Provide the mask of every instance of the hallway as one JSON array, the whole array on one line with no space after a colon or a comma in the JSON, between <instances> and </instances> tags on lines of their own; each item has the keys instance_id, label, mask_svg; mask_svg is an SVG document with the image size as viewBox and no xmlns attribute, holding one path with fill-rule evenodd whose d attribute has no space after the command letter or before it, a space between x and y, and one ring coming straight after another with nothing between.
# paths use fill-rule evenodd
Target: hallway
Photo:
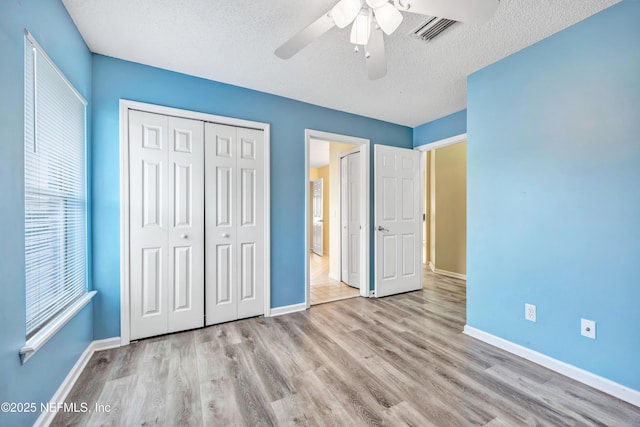
<instances>
[{"instance_id":1,"label":"hallway","mask_svg":"<svg viewBox=\"0 0 640 427\"><path fill-rule=\"evenodd\" d=\"M311 290L310 295L311 299L309 304L313 305L355 297L359 296L359 289L351 287L341 282L334 280L329 277L329 255L321 256L311 252L310 257L310 286Z\"/></svg>"}]
</instances>

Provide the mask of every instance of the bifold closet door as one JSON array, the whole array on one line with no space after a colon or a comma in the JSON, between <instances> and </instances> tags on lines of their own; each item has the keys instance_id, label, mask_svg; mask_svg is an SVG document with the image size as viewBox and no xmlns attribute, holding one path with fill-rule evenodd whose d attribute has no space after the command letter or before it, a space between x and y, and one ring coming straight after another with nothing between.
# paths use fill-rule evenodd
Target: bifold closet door
<instances>
[{"instance_id":1,"label":"bifold closet door","mask_svg":"<svg viewBox=\"0 0 640 427\"><path fill-rule=\"evenodd\" d=\"M206 324L209 325L264 314L264 226L263 221L264 199L264 172L263 167L264 145L264 131L205 123L205 141L206 233L205 237L206 257Z\"/></svg>"},{"instance_id":2,"label":"bifold closet door","mask_svg":"<svg viewBox=\"0 0 640 427\"><path fill-rule=\"evenodd\" d=\"M200 327L204 325L204 201L203 122L130 110L129 117L130 245L130 294L131 340Z\"/></svg>"},{"instance_id":3,"label":"bifold closet door","mask_svg":"<svg viewBox=\"0 0 640 427\"><path fill-rule=\"evenodd\" d=\"M345 156L340 159L341 175L341 180L340 184L341 192L341 280L345 283L353 287L359 288L360 284L360 237L361 233L360 214L360 203L361 199L360 190L360 153L356 152Z\"/></svg>"}]
</instances>

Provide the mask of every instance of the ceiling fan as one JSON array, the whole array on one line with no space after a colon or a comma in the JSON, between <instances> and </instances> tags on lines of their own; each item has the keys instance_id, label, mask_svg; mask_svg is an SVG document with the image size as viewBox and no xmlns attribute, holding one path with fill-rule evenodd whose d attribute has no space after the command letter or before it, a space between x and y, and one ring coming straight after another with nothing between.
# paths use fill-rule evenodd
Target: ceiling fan
<instances>
[{"instance_id":1,"label":"ceiling fan","mask_svg":"<svg viewBox=\"0 0 640 427\"><path fill-rule=\"evenodd\" d=\"M390 35L398 28L403 19L402 11L471 23L481 23L489 19L498 7L499 0L340 0L333 8L276 49L275 54L282 59L289 59L299 51L334 27L344 28L352 24L350 40L356 46L354 51L359 52L359 45L364 47L369 79L378 79L385 76L387 71L384 44L384 34Z\"/></svg>"}]
</instances>

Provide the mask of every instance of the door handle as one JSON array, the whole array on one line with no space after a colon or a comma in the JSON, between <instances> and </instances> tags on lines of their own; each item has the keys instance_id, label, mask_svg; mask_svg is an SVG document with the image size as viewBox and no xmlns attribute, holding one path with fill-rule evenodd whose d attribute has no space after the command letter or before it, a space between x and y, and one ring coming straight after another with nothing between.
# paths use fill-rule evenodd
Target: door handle
<instances>
[{"instance_id":1,"label":"door handle","mask_svg":"<svg viewBox=\"0 0 640 427\"><path fill-rule=\"evenodd\" d=\"M389 230L381 226L378 226L377 230L380 231L385 232L389 232Z\"/></svg>"},{"instance_id":2,"label":"door handle","mask_svg":"<svg viewBox=\"0 0 640 427\"><path fill-rule=\"evenodd\" d=\"M187 234L181 234L180 237L182 239L186 239L188 237Z\"/></svg>"},{"instance_id":3,"label":"door handle","mask_svg":"<svg viewBox=\"0 0 640 427\"><path fill-rule=\"evenodd\" d=\"M323 220L321 219L315 221L319 222L323 222Z\"/></svg>"},{"instance_id":4,"label":"door handle","mask_svg":"<svg viewBox=\"0 0 640 427\"><path fill-rule=\"evenodd\" d=\"M222 237L224 238L228 238L229 236L230 235L226 233L222 233Z\"/></svg>"}]
</instances>

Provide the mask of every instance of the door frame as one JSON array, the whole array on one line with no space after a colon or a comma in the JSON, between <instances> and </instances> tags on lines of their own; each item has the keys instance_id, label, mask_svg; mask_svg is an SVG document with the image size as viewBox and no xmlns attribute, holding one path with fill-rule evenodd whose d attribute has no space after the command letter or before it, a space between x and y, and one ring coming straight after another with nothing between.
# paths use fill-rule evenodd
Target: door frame
<instances>
[{"instance_id":1,"label":"door frame","mask_svg":"<svg viewBox=\"0 0 640 427\"><path fill-rule=\"evenodd\" d=\"M333 142L344 143L358 146L361 154L361 167L360 174L361 194L360 207L362 228L361 251L361 271L360 296L370 297L370 236L371 232L370 225L370 154L371 144L369 139L309 129L305 129L305 172L304 176L305 188L305 207L304 211L305 221L304 267L306 284L305 289L305 305L308 310L310 306L310 263L308 250L309 246L309 230L311 225L309 221L309 208L310 154L310 147L311 139L318 139Z\"/></svg>"},{"instance_id":2,"label":"door frame","mask_svg":"<svg viewBox=\"0 0 640 427\"><path fill-rule=\"evenodd\" d=\"M270 270L270 124L239 119L192 111L123 99L120 99L119 106L120 119L119 123L120 131L119 145L120 155L120 316L120 346L130 344L130 246L130 229L129 212L130 208L129 193L129 151L128 114L129 110L133 110L216 123L233 126L260 130L264 131L264 187L265 191L264 228L264 249L265 259L263 272L265 281L264 298L264 317L270 317L271 313L270 297L271 293Z\"/></svg>"}]
</instances>

